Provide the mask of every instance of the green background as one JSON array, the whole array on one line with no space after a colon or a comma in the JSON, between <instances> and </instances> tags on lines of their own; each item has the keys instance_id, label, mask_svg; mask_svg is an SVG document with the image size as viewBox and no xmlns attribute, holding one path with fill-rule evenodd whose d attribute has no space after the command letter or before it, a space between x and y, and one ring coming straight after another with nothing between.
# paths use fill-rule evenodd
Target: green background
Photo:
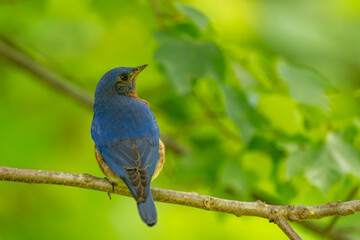
<instances>
[{"instance_id":1,"label":"green background","mask_svg":"<svg viewBox=\"0 0 360 240\"><path fill-rule=\"evenodd\" d=\"M137 66L145 63L150 65L137 79L138 95L148 101L158 122L167 147L165 168L151 186L246 201L264 200L269 203L312 205L346 199L359 184L360 167L360 3L356 0L338 0L300 1L230 0L218 1L190 0L181 2L146 0L128 1L0 0L0 39L7 38L38 62L92 94L98 81L106 71L119 66ZM117 195L110 201L106 193L60 186L0 182L0 239L248 239L287 239L279 228L265 219L235 216L157 202L158 224L151 229L141 222L133 199ZM43 83L27 72L6 60L0 56L0 166L82 173L103 177L94 158L90 129L92 114L91 108L77 103L67 96ZM340 218L335 227L353 238L360 238L358 223L360 218L359 214ZM325 239L324 234L320 235L296 223L291 224L304 239ZM328 218L309 222L325 228L332 218ZM355 192L354 199L359 199L360 193Z\"/></svg>"}]
</instances>

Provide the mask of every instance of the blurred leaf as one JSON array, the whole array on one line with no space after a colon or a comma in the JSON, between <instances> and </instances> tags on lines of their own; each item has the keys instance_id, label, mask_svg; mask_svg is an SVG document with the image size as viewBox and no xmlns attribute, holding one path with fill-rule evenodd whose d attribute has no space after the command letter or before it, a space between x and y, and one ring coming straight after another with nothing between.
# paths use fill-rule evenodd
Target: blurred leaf
<instances>
[{"instance_id":1,"label":"blurred leaf","mask_svg":"<svg viewBox=\"0 0 360 240\"><path fill-rule=\"evenodd\" d=\"M312 161L307 168L305 175L310 182L312 184L318 188L325 196L328 191L334 184L338 182L342 179L343 175L340 170L338 164L332 158L331 154L325 146L319 152L319 154L315 156L316 158L312 160Z\"/></svg>"},{"instance_id":2,"label":"blurred leaf","mask_svg":"<svg viewBox=\"0 0 360 240\"><path fill-rule=\"evenodd\" d=\"M278 161L278 160L282 159L285 153L284 153L283 149L278 146L277 145L273 140L263 135L259 135L254 137L249 144L248 149L251 150L258 150L263 152L269 154L274 161Z\"/></svg>"},{"instance_id":3,"label":"blurred leaf","mask_svg":"<svg viewBox=\"0 0 360 240\"><path fill-rule=\"evenodd\" d=\"M279 60L277 64L277 69L279 76L288 86L290 94L292 98L300 103L307 105L316 106L326 111L330 110L327 98L325 93L328 87L325 80L321 75L314 71L308 68L291 64L283 60Z\"/></svg>"},{"instance_id":4,"label":"blurred leaf","mask_svg":"<svg viewBox=\"0 0 360 240\"><path fill-rule=\"evenodd\" d=\"M356 116L360 116L360 97L358 97L353 93L349 91L344 92L337 94L332 95L330 98L330 105L332 110L331 115L333 119L337 120L350 119Z\"/></svg>"},{"instance_id":5,"label":"blurred leaf","mask_svg":"<svg viewBox=\"0 0 360 240\"><path fill-rule=\"evenodd\" d=\"M189 92L191 88L191 81L197 78L201 78L208 77L216 79L220 83L224 77L225 65L223 54L217 45L213 43L193 40L186 38L168 38L168 40L162 43L157 50L155 54L155 59L162 65L172 84L176 91L180 94L185 94Z\"/></svg>"},{"instance_id":6,"label":"blurred leaf","mask_svg":"<svg viewBox=\"0 0 360 240\"><path fill-rule=\"evenodd\" d=\"M253 53L251 53L248 59L248 64L249 69L253 75L262 86L267 89L271 88L274 83L273 82L274 80L272 71L272 67L268 59L261 55L257 52Z\"/></svg>"},{"instance_id":7,"label":"blurred leaf","mask_svg":"<svg viewBox=\"0 0 360 240\"><path fill-rule=\"evenodd\" d=\"M258 106L259 112L263 113L263 114L270 122L273 127L287 134L292 135L298 134L304 132L304 120L302 115L298 108L296 103L290 98L282 95L274 94L267 94L262 96L259 102Z\"/></svg>"},{"instance_id":8,"label":"blurred leaf","mask_svg":"<svg viewBox=\"0 0 360 240\"><path fill-rule=\"evenodd\" d=\"M344 130L344 140L351 144L355 143L356 138L359 134L360 132L360 128L356 127L356 125L349 125L351 126L347 126Z\"/></svg>"},{"instance_id":9,"label":"blurred leaf","mask_svg":"<svg viewBox=\"0 0 360 240\"><path fill-rule=\"evenodd\" d=\"M248 172L243 170L239 164L233 163L229 163L222 169L220 177L221 184L222 184L227 188L232 191L234 191L242 194L248 197L251 192L251 187L255 181L254 180L254 179L249 178L249 174Z\"/></svg>"},{"instance_id":10,"label":"blurred leaf","mask_svg":"<svg viewBox=\"0 0 360 240\"><path fill-rule=\"evenodd\" d=\"M314 145L316 146L312 146L294 152L294 153L290 154L287 160L287 178L291 178L299 174L304 173L307 168L311 162L315 159L316 159L319 154L321 150L321 146L320 146Z\"/></svg>"},{"instance_id":11,"label":"blurred leaf","mask_svg":"<svg viewBox=\"0 0 360 240\"><path fill-rule=\"evenodd\" d=\"M287 176L291 178L297 174L304 173L310 182L321 190L323 194L327 193L330 187L342 179L349 173L353 174L358 177L360 177L360 156L359 152L343 140L339 134L338 134L332 132L327 135L326 142L322 145L312 146L304 150L298 151L290 155L287 161Z\"/></svg>"},{"instance_id":12,"label":"blurred leaf","mask_svg":"<svg viewBox=\"0 0 360 240\"><path fill-rule=\"evenodd\" d=\"M304 117L304 124L306 128L306 129L310 130L311 129L320 127L327 124L327 117L324 111L319 110L319 108L311 106L306 106L302 105L304 106L299 106L299 108L301 112Z\"/></svg>"},{"instance_id":13,"label":"blurred leaf","mask_svg":"<svg viewBox=\"0 0 360 240\"><path fill-rule=\"evenodd\" d=\"M279 182L277 185L277 190L278 194L282 197L280 198L287 201L285 202L288 202L295 197L298 193L297 189L294 186L291 182Z\"/></svg>"},{"instance_id":14,"label":"blurred leaf","mask_svg":"<svg viewBox=\"0 0 360 240\"><path fill-rule=\"evenodd\" d=\"M189 112L191 108L189 106L188 101L178 97L178 95L172 90L166 93L162 94L159 99L158 106L164 113L168 118L167 120L173 124L173 126L177 124L184 124L189 121L190 121L191 117Z\"/></svg>"},{"instance_id":15,"label":"blurred leaf","mask_svg":"<svg viewBox=\"0 0 360 240\"><path fill-rule=\"evenodd\" d=\"M242 88L246 90L248 89L252 89L258 86L259 84L249 71L239 64L235 62L232 63L232 64L235 74L236 77L240 83Z\"/></svg>"},{"instance_id":16,"label":"blurred leaf","mask_svg":"<svg viewBox=\"0 0 360 240\"><path fill-rule=\"evenodd\" d=\"M275 181L269 181L271 178L271 173L274 165L272 160L270 156L265 152L260 151L256 151L250 150L245 152L241 159L241 163L244 169L249 176L253 176L251 181L252 185L256 187L258 191L259 189L269 192L274 191ZM261 168L258 167L261 166Z\"/></svg>"},{"instance_id":17,"label":"blurred leaf","mask_svg":"<svg viewBox=\"0 0 360 240\"><path fill-rule=\"evenodd\" d=\"M249 105L243 93L236 89L230 86L224 85L223 84L222 89L225 100L225 106L226 112L230 119L235 123L239 130L241 134L244 144L247 144L254 133L255 129L254 125L259 121L253 110Z\"/></svg>"},{"instance_id":18,"label":"blurred leaf","mask_svg":"<svg viewBox=\"0 0 360 240\"><path fill-rule=\"evenodd\" d=\"M161 42L174 40L174 38L179 38L183 36L187 36L193 38L193 39L197 39L201 37L201 32L197 27L196 25L191 22L177 22L167 27L166 32L162 31L155 31L154 33L154 37L155 37L157 41Z\"/></svg>"},{"instance_id":19,"label":"blurred leaf","mask_svg":"<svg viewBox=\"0 0 360 240\"><path fill-rule=\"evenodd\" d=\"M360 153L349 144L345 142L339 134L336 134L332 132L328 134L326 143L328 149L331 154L334 161L336 161L341 170L345 173L351 173L357 176L358 177L360 177Z\"/></svg>"},{"instance_id":20,"label":"blurred leaf","mask_svg":"<svg viewBox=\"0 0 360 240\"><path fill-rule=\"evenodd\" d=\"M205 31L206 30L208 26L210 21L208 17L198 10L190 6L181 4L182 3L176 2L175 5L178 10L183 14L190 18L202 31Z\"/></svg>"}]
</instances>

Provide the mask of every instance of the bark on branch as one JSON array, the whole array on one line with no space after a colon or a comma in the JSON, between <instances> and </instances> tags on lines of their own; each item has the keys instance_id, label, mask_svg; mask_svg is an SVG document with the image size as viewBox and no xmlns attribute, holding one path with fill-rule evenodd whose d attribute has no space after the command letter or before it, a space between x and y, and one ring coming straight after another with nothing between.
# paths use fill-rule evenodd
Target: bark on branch
<instances>
[{"instance_id":1,"label":"bark on branch","mask_svg":"<svg viewBox=\"0 0 360 240\"><path fill-rule=\"evenodd\" d=\"M238 216L255 216L269 219L269 221L278 221L279 216L290 221L299 221L313 219L318 219L330 216L342 216L354 214L360 211L360 200L356 200L344 202L327 203L322 205L311 206L293 205L269 205L262 201L248 202L230 200L201 195L194 192L185 192L155 188L151 188L155 201L183 205L213 211L228 213ZM110 182L105 179L96 177L89 174L81 174L51 171L24 169L4 167L0 167L0 180L5 181L9 181L29 183L53 184L77 187L112 193L121 195L130 196L130 193L125 186L115 186L114 191Z\"/></svg>"}]
</instances>

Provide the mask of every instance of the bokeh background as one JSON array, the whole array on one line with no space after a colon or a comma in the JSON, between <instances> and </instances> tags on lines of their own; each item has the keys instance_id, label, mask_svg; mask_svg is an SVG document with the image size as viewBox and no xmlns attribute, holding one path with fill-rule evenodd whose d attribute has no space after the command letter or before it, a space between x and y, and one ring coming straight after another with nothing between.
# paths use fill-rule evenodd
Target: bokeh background
<instances>
[{"instance_id":1,"label":"bokeh background","mask_svg":"<svg viewBox=\"0 0 360 240\"><path fill-rule=\"evenodd\" d=\"M359 199L360 153L360 2L356 0L332 0L304 1L226 0L220 1L190 0L175 2L168 0L104 1L86 0L0 0L0 166L85 173L103 177L95 161L90 133L92 109L56 89L6 57L9 49L15 49L17 53L32 58L32 67L41 66L93 95L98 80L106 71L119 66L151 65L138 77L138 95L148 101L158 121L163 138L167 146L165 167L159 177L152 183L153 187L195 192L213 196L246 201L264 200L268 203L314 205L338 200ZM134 199L117 195L110 201L106 193L61 186L0 182L0 239L255 239L287 239L278 227L265 219L234 216L157 202L158 222L154 228L146 227L139 218ZM331 218L292 225L304 239L360 239L360 214L340 218L330 230Z\"/></svg>"}]
</instances>

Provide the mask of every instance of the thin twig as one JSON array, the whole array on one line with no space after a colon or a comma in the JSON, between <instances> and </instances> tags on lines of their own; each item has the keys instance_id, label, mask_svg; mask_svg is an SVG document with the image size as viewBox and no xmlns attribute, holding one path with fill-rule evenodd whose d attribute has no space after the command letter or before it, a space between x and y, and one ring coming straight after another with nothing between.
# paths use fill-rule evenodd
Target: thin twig
<instances>
[{"instance_id":1,"label":"thin twig","mask_svg":"<svg viewBox=\"0 0 360 240\"><path fill-rule=\"evenodd\" d=\"M276 223L280 228L288 237L289 239L294 240L302 240L302 239L294 230L290 225L287 220L286 220L284 216L280 215L274 219L274 223Z\"/></svg>"},{"instance_id":2,"label":"thin twig","mask_svg":"<svg viewBox=\"0 0 360 240\"><path fill-rule=\"evenodd\" d=\"M4 57L8 60L26 70L35 76L40 80L45 83L60 90L76 100L81 103L93 107L93 99L91 95L87 92L73 84L67 81L58 75L51 71L46 68L39 63L34 64L34 60L25 54L22 53L16 49L0 41L0 55Z\"/></svg>"},{"instance_id":3,"label":"thin twig","mask_svg":"<svg viewBox=\"0 0 360 240\"><path fill-rule=\"evenodd\" d=\"M324 227L323 227L318 224L306 221L302 221L304 222L297 222L297 224L307 229L312 231L312 232L316 233L323 238L325 237L332 240L348 240L352 239L350 238L346 235L346 231L343 230L345 229L338 230L337 228L335 231L335 229L329 233L326 234L326 236L324 236Z\"/></svg>"},{"instance_id":4,"label":"thin twig","mask_svg":"<svg viewBox=\"0 0 360 240\"><path fill-rule=\"evenodd\" d=\"M299 221L311 219L318 219L326 217L339 215L344 216L356 213L360 211L360 200L356 200L345 202L328 203L321 205L312 206L292 205L287 206L275 205L270 205L260 201L252 202L247 202L223 199L209 196L200 195L194 192L184 192L164 189L152 188L152 192L155 200L162 202L183 205L202 209L210 211L229 213L238 216L255 216L274 220L274 212L278 216L283 216L285 220L295 221ZM4 167L0 167L0 180L5 181L10 181L30 183L34 183L53 184L71 186L112 193L121 195L130 196L129 192L125 186L115 186L113 191L113 185L105 179L96 177L89 174L80 174L61 172L38 170L24 169Z\"/></svg>"}]
</instances>

